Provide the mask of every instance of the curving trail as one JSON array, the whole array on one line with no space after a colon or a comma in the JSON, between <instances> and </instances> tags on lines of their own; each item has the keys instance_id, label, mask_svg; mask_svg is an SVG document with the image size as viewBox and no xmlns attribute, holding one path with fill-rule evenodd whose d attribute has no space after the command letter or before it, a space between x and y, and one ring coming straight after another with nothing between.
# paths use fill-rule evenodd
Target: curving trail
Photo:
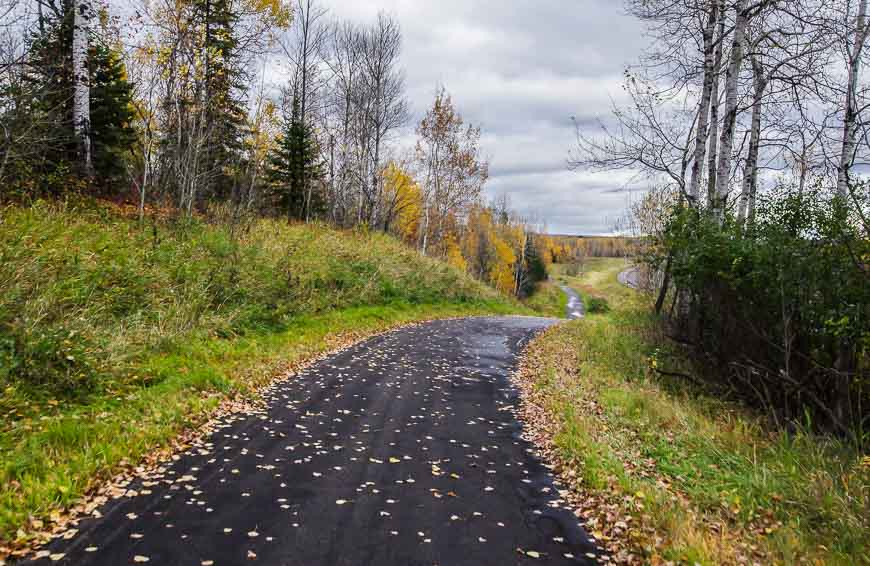
<instances>
[{"instance_id":1,"label":"curving trail","mask_svg":"<svg viewBox=\"0 0 870 566\"><path fill-rule=\"evenodd\" d=\"M48 547L56 562L46 557L35 563L113 565L146 563L158 565L424 565L594 564L597 551L571 511L564 509L551 473L534 455L532 447L519 437L521 427L514 414L518 399L508 377L524 344L537 332L558 321L546 319L505 317L430 322L376 337L318 363L267 391L268 407L263 413L226 418L211 435L162 469L129 486L137 495L114 500L100 509L101 518L82 520L68 540L58 539Z\"/></svg>"},{"instance_id":2,"label":"curving trail","mask_svg":"<svg viewBox=\"0 0 870 566\"><path fill-rule=\"evenodd\" d=\"M585 307L581 297L576 291L565 285L560 285L560 287L564 293L568 296L568 303L566 309L566 319L573 320L585 318Z\"/></svg>"},{"instance_id":3,"label":"curving trail","mask_svg":"<svg viewBox=\"0 0 870 566\"><path fill-rule=\"evenodd\" d=\"M629 267L618 274L618 281L625 286L636 290L640 289L640 274L637 267Z\"/></svg>"}]
</instances>

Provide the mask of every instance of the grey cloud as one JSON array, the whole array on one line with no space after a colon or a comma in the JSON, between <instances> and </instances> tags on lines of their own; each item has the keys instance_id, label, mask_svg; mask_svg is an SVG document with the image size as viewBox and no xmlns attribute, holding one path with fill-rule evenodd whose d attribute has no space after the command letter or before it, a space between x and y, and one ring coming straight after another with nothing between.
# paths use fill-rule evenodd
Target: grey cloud
<instances>
[{"instance_id":1,"label":"grey cloud","mask_svg":"<svg viewBox=\"0 0 870 566\"><path fill-rule=\"evenodd\" d=\"M612 99L622 97L621 78L624 67L636 61L645 43L642 27L635 19L625 15L621 0L359 0L321 0L336 16L362 21L370 20L382 9L396 16L404 32L404 60L410 101L417 121L431 102L438 83L447 86L466 121L482 125L484 132L482 143L485 154L491 157L491 178L486 191L492 196L507 194L520 213L545 220L551 232L597 234L610 233L632 197L625 189L631 182L630 174L595 175L567 172L566 163L574 136L573 116L584 130L593 128L598 118L608 115ZM414 133L411 125L404 137Z\"/></svg>"}]
</instances>

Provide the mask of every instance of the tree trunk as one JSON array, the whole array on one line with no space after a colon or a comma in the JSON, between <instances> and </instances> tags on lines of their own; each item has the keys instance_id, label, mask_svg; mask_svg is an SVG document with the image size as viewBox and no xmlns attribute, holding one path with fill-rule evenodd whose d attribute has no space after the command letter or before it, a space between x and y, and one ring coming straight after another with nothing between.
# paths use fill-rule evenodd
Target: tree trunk
<instances>
[{"instance_id":1,"label":"tree trunk","mask_svg":"<svg viewBox=\"0 0 870 566\"><path fill-rule=\"evenodd\" d=\"M716 177L716 190L712 208L715 216L721 220L724 216L729 186L736 121L738 110L738 87L740 70L743 57L743 50L748 18L746 6L747 0L737 0L736 5L737 14L734 32L733 44L725 81L725 109L722 132L720 138L720 146Z\"/></svg>"},{"instance_id":2,"label":"tree trunk","mask_svg":"<svg viewBox=\"0 0 870 566\"><path fill-rule=\"evenodd\" d=\"M799 167L799 179L798 196L802 199L804 194L807 180L808 172L807 160L809 159L808 155L808 151L805 140L802 145Z\"/></svg>"},{"instance_id":3,"label":"tree trunk","mask_svg":"<svg viewBox=\"0 0 870 566\"><path fill-rule=\"evenodd\" d=\"M519 297L523 275L523 271L525 267L526 259L526 250L528 243L528 233L524 231L523 236L521 257L516 267L515 278L515 296Z\"/></svg>"},{"instance_id":4,"label":"tree trunk","mask_svg":"<svg viewBox=\"0 0 870 566\"><path fill-rule=\"evenodd\" d=\"M301 13L302 33L302 50L300 55L301 77L300 108L300 114L299 118L302 131L307 133L307 124L306 120L307 110L308 66L308 49L310 28L311 6L310 0L307 3L304 8L301 2L299 4L299 9ZM310 222L310 212L311 182L305 164L305 158L303 154L301 161L302 165L300 169L303 193L305 193L305 223Z\"/></svg>"},{"instance_id":5,"label":"tree trunk","mask_svg":"<svg viewBox=\"0 0 870 566\"><path fill-rule=\"evenodd\" d=\"M749 145L747 159L745 167L741 199L738 217L739 221L749 226L753 220L754 203L757 191L758 167L758 159L760 148L760 143L763 97L768 82L763 75L764 70L758 58L753 55L752 62L755 85L752 104L752 113Z\"/></svg>"},{"instance_id":6,"label":"tree trunk","mask_svg":"<svg viewBox=\"0 0 870 566\"><path fill-rule=\"evenodd\" d=\"M147 150L145 154L142 183L140 188L139 211L138 209L140 225L144 222L145 205L148 182L150 182L149 172L150 168L150 150Z\"/></svg>"},{"instance_id":7,"label":"tree trunk","mask_svg":"<svg viewBox=\"0 0 870 566\"><path fill-rule=\"evenodd\" d=\"M39 32L41 37L43 37L45 33L45 18L44 16L42 2L38 1L37 4L37 12L38 26Z\"/></svg>"},{"instance_id":8,"label":"tree trunk","mask_svg":"<svg viewBox=\"0 0 870 566\"><path fill-rule=\"evenodd\" d=\"M710 131L708 135L710 146L708 152L708 172L707 205L711 208L716 192L716 168L718 151L719 96L719 76L722 66L725 37L725 0L720 0L720 14L718 40L715 58L710 109Z\"/></svg>"},{"instance_id":9,"label":"tree trunk","mask_svg":"<svg viewBox=\"0 0 870 566\"><path fill-rule=\"evenodd\" d=\"M91 176L93 172L90 135L90 102L89 71L87 66L89 43L89 20L93 14L90 4L90 0L76 0L74 6L73 49L72 58L74 83L73 106L73 126L77 144L78 160L81 171L87 176Z\"/></svg>"},{"instance_id":10,"label":"tree trunk","mask_svg":"<svg viewBox=\"0 0 870 566\"><path fill-rule=\"evenodd\" d=\"M707 23L703 33L704 57L704 75L701 98L698 111L699 115L694 151L694 155L688 196L692 207L698 207L700 181L703 172L705 155L707 144L708 129L711 100L714 78L714 34L719 16L719 0L710 0L710 9Z\"/></svg>"},{"instance_id":11,"label":"tree trunk","mask_svg":"<svg viewBox=\"0 0 870 566\"><path fill-rule=\"evenodd\" d=\"M659 294L655 304L655 311L657 315L660 315L669 289L670 284L671 270L672 256L668 255L664 271L663 279Z\"/></svg>"},{"instance_id":12,"label":"tree trunk","mask_svg":"<svg viewBox=\"0 0 870 566\"><path fill-rule=\"evenodd\" d=\"M428 238L430 215L430 208L428 204L424 204L424 218L421 249L423 255L427 255Z\"/></svg>"},{"instance_id":13,"label":"tree trunk","mask_svg":"<svg viewBox=\"0 0 870 566\"><path fill-rule=\"evenodd\" d=\"M857 123L858 115L857 92L862 52L867 39L868 29L866 20L868 0L860 0L859 9L855 30L855 41L849 54L848 67L848 77L845 112L843 130L843 139L838 172L837 195L843 198L847 198L849 175L857 144Z\"/></svg>"},{"instance_id":14,"label":"tree trunk","mask_svg":"<svg viewBox=\"0 0 870 566\"><path fill-rule=\"evenodd\" d=\"M12 137L8 129L5 125L0 125L3 127L5 142L6 149L3 156L2 164L0 164L0 183L2 183L4 176L6 167L8 163L10 154L12 149L11 147Z\"/></svg>"}]
</instances>

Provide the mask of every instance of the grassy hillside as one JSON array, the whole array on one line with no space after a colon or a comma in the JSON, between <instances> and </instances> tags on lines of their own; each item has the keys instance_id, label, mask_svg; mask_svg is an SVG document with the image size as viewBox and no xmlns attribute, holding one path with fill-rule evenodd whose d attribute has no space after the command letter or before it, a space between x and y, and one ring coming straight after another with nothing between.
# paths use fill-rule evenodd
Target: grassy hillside
<instances>
[{"instance_id":1,"label":"grassy hillside","mask_svg":"<svg viewBox=\"0 0 870 566\"><path fill-rule=\"evenodd\" d=\"M565 318L568 300L567 296L553 281L543 281L537 285L534 293L525 300L525 304L537 314L544 317L561 318Z\"/></svg>"},{"instance_id":2,"label":"grassy hillside","mask_svg":"<svg viewBox=\"0 0 870 566\"><path fill-rule=\"evenodd\" d=\"M29 536L16 530L28 523L37 526L86 492L94 481L143 456L203 419L225 398L251 395L279 371L349 339L409 321L444 316L523 311L517 304L441 262L424 258L386 235L343 231L315 226L288 226L285 222L259 221L242 231L193 221L184 225L160 221L144 228L109 208L94 205L68 206L41 203L29 208L0 209L0 480L0 541Z\"/></svg>"},{"instance_id":3,"label":"grassy hillside","mask_svg":"<svg viewBox=\"0 0 870 566\"><path fill-rule=\"evenodd\" d=\"M694 382L698 371L665 337L651 312L648 298L620 285L615 277L625 266L624 260L591 260L581 276L569 277L556 267L556 276L583 293L596 297L608 307L581 320L552 328L532 343L523 373L531 422L548 423L537 431L552 449L567 483L574 487L594 535L611 549L620 563L649 564L870 564L870 461L855 449L832 438L816 436L798 428L779 431L758 415L720 399Z\"/></svg>"}]
</instances>

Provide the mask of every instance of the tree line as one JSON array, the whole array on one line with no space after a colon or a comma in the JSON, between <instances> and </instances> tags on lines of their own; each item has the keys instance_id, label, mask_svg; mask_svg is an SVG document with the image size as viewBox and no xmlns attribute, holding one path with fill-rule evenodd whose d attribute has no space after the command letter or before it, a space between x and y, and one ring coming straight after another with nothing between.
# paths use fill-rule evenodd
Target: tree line
<instances>
[{"instance_id":1,"label":"tree line","mask_svg":"<svg viewBox=\"0 0 870 566\"><path fill-rule=\"evenodd\" d=\"M716 385L765 407L779 423L803 422L866 443L870 402L867 378L870 342L870 281L868 236L870 197L865 173L870 150L867 134L870 90L866 76L868 27L867 0L626 0L627 10L645 23L652 41L638 64L625 70L625 99L594 132L578 127L572 167L600 170L632 169L647 180L651 191L633 209L637 232L646 239L642 257L658 290L656 309L669 320L675 336L715 367Z\"/></svg>"},{"instance_id":2,"label":"tree line","mask_svg":"<svg viewBox=\"0 0 870 566\"><path fill-rule=\"evenodd\" d=\"M3 133L0 181L4 200L24 201L83 193L135 204L141 219L157 207L182 217L221 211L222 217L240 223L265 214L297 222L326 222L342 228L360 227L392 233L425 254L443 258L506 291L520 295L529 292L541 274L535 262L541 254L531 225L501 204L486 203L482 192L490 171L480 147L481 129L464 121L445 87L436 88L431 106L417 122L411 115L401 63L402 33L398 20L383 12L366 25L337 19L313 0L0 0L0 24L4 31L0 54L0 124ZM407 142L414 122L415 142Z\"/></svg>"}]
</instances>

